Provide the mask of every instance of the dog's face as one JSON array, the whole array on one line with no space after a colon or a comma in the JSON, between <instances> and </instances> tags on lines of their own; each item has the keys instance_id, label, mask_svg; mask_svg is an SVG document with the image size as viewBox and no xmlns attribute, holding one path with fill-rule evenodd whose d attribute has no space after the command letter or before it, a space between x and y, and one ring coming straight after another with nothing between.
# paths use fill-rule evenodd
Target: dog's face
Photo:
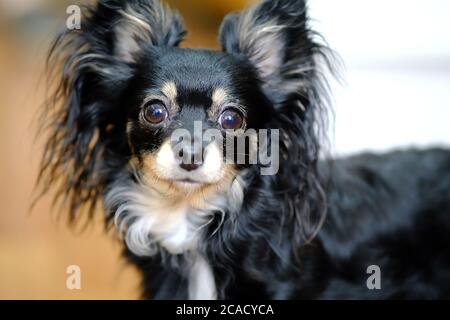
<instances>
[{"instance_id":1,"label":"dog's face","mask_svg":"<svg viewBox=\"0 0 450 320\"><path fill-rule=\"evenodd\" d=\"M266 127L273 111L273 106L263 93L253 68L249 63L228 54L219 52L173 48L150 48L141 54L136 63L138 72L131 80L122 100L128 109L127 137L133 154L132 160L144 178L156 188L182 194L203 193L227 187L239 171L246 167L246 163L236 163L239 142L233 143L233 148L226 148L226 141L250 138L245 135L251 129L260 129Z\"/></svg>"},{"instance_id":2,"label":"dog's face","mask_svg":"<svg viewBox=\"0 0 450 320\"><path fill-rule=\"evenodd\" d=\"M99 0L97 4L85 12L81 32L68 31L56 40L49 60L51 66L63 65L62 74L52 101L62 102L62 108L50 108L50 121L55 124L47 144L40 174L49 178L44 184L47 189L56 181L62 179L60 195L69 197L72 219L83 204L94 205L114 189L124 193L122 200L109 206L111 211L129 209L130 200L125 197L135 197L137 192L125 193L120 187L132 185L134 189L149 186L172 201L187 202L188 206L206 208L205 202L218 195L227 196L238 176L255 181L255 165L249 161L256 146L260 148L258 129L279 129L280 173L258 184L260 188L274 182L281 191L295 192L295 197L316 185L314 171L318 151L315 128L315 113L323 107L321 92L324 84L317 72L316 57L323 56L322 46L316 43L307 23L305 0L263 0L258 4L239 13L226 16L219 31L220 51L184 49L178 47L186 34L180 15L156 0ZM222 203L227 211L235 200L231 197ZM133 202L148 203L148 197L140 197Z\"/></svg>"}]
</instances>

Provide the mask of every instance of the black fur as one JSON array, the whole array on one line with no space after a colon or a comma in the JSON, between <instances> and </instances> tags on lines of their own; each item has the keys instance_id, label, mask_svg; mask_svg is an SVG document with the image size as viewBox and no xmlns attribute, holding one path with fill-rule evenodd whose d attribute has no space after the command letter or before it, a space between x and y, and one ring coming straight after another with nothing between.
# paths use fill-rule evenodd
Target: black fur
<instances>
[{"instance_id":1,"label":"black fur","mask_svg":"<svg viewBox=\"0 0 450 320\"><path fill-rule=\"evenodd\" d=\"M265 1L244 13L228 15L222 26L220 36L223 52L177 48L185 33L178 14L168 14L164 20L153 12L168 12L156 1L102 1L93 8L87 9L81 33L67 32L57 39L50 54L49 65L53 69L61 61L64 68L50 106L61 103L61 107L47 109L47 119L51 129L40 176L45 192L57 182L62 184L59 195L69 202L71 221L75 221L81 209L88 204L91 213L112 184L133 179L127 167L129 159L154 149L170 131L152 132L138 129L139 106L145 94L165 81L173 80L180 89L181 104L191 106L182 112L184 119L203 116L205 101L215 86L226 87L236 99L245 103L250 128L281 129L281 170L276 176L260 176L257 165L248 168L244 201L239 214L216 220L203 235L200 250L213 268L219 298L311 299L358 298L379 299L450 298L450 152L445 150L401 151L383 155L366 154L342 160L319 161L322 125L327 103L326 82L322 77L320 60L328 64L329 51L309 27L305 0L285 0ZM172 256L162 248L159 254L150 258L139 257L126 250L126 257L142 271L144 298L187 299L187 278L184 256ZM128 28L119 13L130 5L156 32L146 35ZM382 269L382 290L368 290L366 268L376 264ZM131 32L123 41L133 40L127 47L119 43L118 29ZM129 120L134 124L131 135L127 138L126 129Z\"/></svg>"}]
</instances>

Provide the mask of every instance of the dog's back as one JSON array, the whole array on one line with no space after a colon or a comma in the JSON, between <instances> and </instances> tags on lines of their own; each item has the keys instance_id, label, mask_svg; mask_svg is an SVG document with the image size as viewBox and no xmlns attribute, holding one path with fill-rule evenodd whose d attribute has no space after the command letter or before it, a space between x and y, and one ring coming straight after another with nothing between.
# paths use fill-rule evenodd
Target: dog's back
<instances>
[{"instance_id":1,"label":"dog's back","mask_svg":"<svg viewBox=\"0 0 450 320\"><path fill-rule=\"evenodd\" d=\"M433 298L450 297L450 151L439 149L422 151L400 151L382 155L366 154L333 162L323 166L328 182L328 193L329 209L326 222L320 234L320 239L332 265L329 274L329 282L321 297L326 298ZM366 281L369 276L366 272L370 266L380 267L381 290L367 290Z\"/></svg>"}]
</instances>

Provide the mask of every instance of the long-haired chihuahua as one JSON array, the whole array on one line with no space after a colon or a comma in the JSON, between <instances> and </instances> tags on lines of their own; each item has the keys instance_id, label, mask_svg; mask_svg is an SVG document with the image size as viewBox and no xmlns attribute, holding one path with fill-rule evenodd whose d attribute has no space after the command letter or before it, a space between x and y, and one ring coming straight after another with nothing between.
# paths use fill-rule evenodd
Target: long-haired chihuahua
<instances>
[{"instance_id":1,"label":"long-haired chihuahua","mask_svg":"<svg viewBox=\"0 0 450 320\"><path fill-rule=\"evenodd\" d=\"M266 0L241 12L227 15L220 29L220 51L179 48L186 33L180 15L156 0L100 0L97 4L83 9L82 29L62 33L53 43L48 61L57 85L46 112L46 121L50 128L39 177L44 191L57 186L57 196L68 206L71 222L77 221L82 211L92 216L98 204L105 209L107 226L114 226L124 243L125 255L143 274L143 297L155 299L224 299L247 298L277 299L392 298L450 298L450 152L436 149L399 151L383 155L366 154L346 159L320 160L324 118L328 108L327 69L333 66L332 52L310 27L305 0ZM369 285L370 269L379 274L378 284Z\"/></svg>"}]
</instances>

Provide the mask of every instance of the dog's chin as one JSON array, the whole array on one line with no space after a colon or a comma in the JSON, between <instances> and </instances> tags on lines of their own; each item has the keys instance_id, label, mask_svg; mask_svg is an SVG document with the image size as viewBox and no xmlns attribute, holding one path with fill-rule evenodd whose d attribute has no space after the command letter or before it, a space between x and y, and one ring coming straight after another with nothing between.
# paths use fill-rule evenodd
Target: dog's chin
<instances>
[{"instance_id":1,"label":"dog's chin","mask_svg":"<svg viewBox=\"0 0 450 320\"><path fill-rule=\"evenodd\" d=\"M224 179L220 179L218 176L218 179L204 179L192 177L181 177L177 176L173 177L169 176L164 176L160 175L155 172L147 172L145 176L151 179L147 179L147 183L164 194L183 197L187 196L191 196L195 194L202 194L220 188L221 185L225 183Z\"/></svg>"},{"instance_id":2,"label":"dog's chin","mask_svg":"<svg viewBox=\"0 0 450 320\"><path fill-rule=\"evenodd\" d=\"M172 185L177 189L183 192L194 192L204 188L212 184L210 183L209 183L192 179L176 179L171 181Z\"/></svg>"},{"instance_id":3,"label":"dog's chin","mask_svg":"<svg viewBox=\"0 0 450 320\"><path fill-rule=\"evenodd\" d=\"M193 177L183 178L176 177L172 178L159 176L156 180L153 181L152 185L164 193L167 193L177 197L207 196L228 188L233 180L233 174L224 175L215 179L202 179Z\"/></svg>"}]
</instances>

